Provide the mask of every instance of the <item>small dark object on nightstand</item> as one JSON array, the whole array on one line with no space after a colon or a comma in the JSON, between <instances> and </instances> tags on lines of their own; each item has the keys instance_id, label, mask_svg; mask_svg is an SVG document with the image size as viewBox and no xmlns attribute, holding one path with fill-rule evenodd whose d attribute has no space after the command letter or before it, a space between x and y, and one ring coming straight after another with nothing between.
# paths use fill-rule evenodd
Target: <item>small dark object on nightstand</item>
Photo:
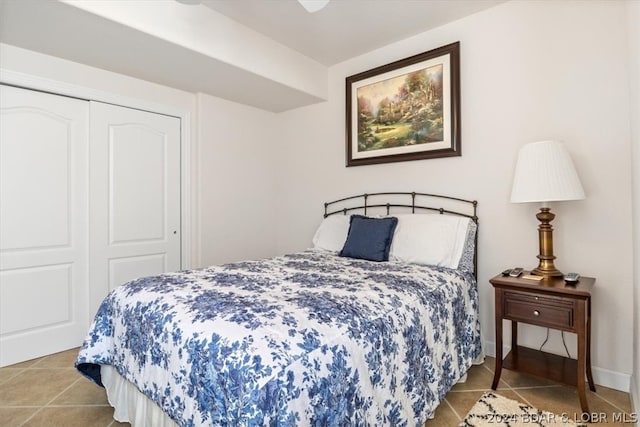
<instances>
[{"instance_id":1,"label":"small dark object on nightstand","mask_svg":"<svg viewBox=\"0 0 640 427\"><path fill-rule=\"evenodd\" d=\"M573 285L579 282L580 276L578 273L570 272L572 273L567 273L564 275L564 279L567 284Z\"/></svg>"}]
</instances>

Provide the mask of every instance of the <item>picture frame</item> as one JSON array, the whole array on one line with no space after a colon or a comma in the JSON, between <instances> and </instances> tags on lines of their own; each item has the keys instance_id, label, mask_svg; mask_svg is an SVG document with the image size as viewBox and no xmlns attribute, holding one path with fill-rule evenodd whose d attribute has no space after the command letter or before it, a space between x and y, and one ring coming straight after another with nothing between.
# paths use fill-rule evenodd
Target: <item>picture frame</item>
<instances>
[{"instance_id":1,"label":"picture frame","mask_svg":"<svg viewBox=\"0 0 640 427\"><path fill-rule=\"evenodd\" d=\"M456 156L461 156L460 77L459 42L450 44L354 75L346 77L346 167L354 166Z\"/></svg>"}]
</instances>

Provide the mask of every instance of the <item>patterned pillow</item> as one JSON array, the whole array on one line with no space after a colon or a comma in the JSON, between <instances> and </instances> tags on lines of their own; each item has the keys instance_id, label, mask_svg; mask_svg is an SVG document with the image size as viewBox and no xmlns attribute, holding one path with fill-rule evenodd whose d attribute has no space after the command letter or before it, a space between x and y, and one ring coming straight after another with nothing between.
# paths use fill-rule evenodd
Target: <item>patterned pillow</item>
<instances>
[{"instance_id":1,"label":"patterned pillow","mask_svg":"<svg viewBox=\"0 0 640 427\"><path fill-rule=\"evenodd\" d=\"M475 271L474 259L475 249L475 238L477 231L477 224L473 221L469 221L469 225L463 251L458 268L458 269L473 272Z\"/></svg>"},{"instance_id":2,"label":"patterned pillow","mask_svg":"<svg viewBox=\"0 0 640 427\"><path fill-rule=\"evenodd\" d=\"M373 261L388 261L390 249L394 234L398 221L397 217L373 218L360 215L351 215L349 230L344 246L338 256L362 259Z\"/></svg>"}]
</instances>

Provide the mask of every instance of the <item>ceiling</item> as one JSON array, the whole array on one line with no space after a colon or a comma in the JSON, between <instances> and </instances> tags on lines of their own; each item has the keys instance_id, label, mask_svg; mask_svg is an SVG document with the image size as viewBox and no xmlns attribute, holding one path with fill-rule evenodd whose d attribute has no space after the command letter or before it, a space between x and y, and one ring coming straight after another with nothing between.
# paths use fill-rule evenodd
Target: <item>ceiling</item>
<instances>
[{"instance_id":1,"label":"ceiling","mask_svg":"<svg viewBox=\"0 0 640 427\"><path fill-rule=\"evenodd\" d=\"M327 6L315 13L308 13L296 0L201 0L205 6L263 34L270 38L295 50L325 65L329 66L360 55L392 43L429 30L504 2L506 0L331 0Z\"/></svg>"},{"instance_id":2,"label":"ceiling","mask_svg":"<svg viewBox=\"0 0 640 427\"><path fill-rule=\"evenodd\" d=\"M323 101L326 97L329 66L502 3L505 0L331 0L326 7L315 13L308 13L296 0L187 0L196 4L191 6L171 0L129 0L125 2L110 0L0 0L0 42L195 93L200 92L274 112L279 112Z\"/></svg>"}]
</instances>

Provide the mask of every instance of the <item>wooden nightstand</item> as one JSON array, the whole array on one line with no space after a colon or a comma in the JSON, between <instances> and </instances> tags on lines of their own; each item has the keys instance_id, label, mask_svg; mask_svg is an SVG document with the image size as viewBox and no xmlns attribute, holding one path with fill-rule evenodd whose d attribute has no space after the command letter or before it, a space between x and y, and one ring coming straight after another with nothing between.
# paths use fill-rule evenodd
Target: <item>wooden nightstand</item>
<instances>
[{"instance_id":1,"label":"wooden nightstand","mask_svg":"<svg viewBox=\"0 0 640 427\"><path fill-rule=\"evenodd\" d=\"M499 275L489 280L495 289L496 364L492 390L496 389L500 378L502 367L577 386L582 412L589 413L585 387L585 375L588 381L590 390L596 391L592 376L590 355L591 333L591 291L595 282L595 278L581 277L577 285L567 285L562 278L547 278L540 281ZM577 333L577 360L564 357L517 345L518 322ZM512 349L503 361L503 319L512 320Z\"/></svg>"}]
</instances>

